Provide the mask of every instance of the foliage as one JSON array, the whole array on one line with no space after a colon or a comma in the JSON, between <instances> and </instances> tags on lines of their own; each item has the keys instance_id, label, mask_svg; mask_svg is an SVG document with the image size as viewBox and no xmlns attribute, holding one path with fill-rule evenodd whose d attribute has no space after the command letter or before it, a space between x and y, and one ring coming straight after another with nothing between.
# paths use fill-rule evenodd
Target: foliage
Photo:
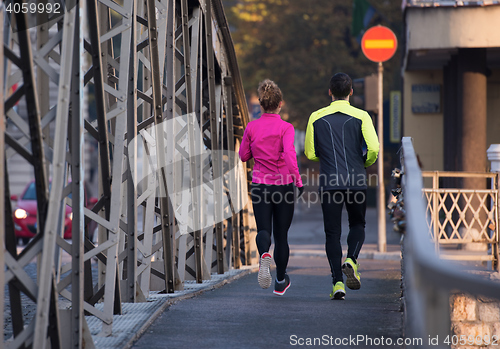
<instances>
[{"instance_id":1,"label":"foliage","mask_svg":"<svg viewBox=\"0 0 500 349\"><path fill-rule=\"evenodd\" d=\"M223 0L225 10L232 34L242 78L247 95L255 93L258 83L265 78L273 79L281 88L284 94L289 119L298 129L304 129L310 113L329 104L328 89L329 78L335 73L341 71L350 75L354 80L377 72L377 64L367 60L361 52L360 43L351 35L352 19L352 1L324 0ZM388 26L395 32L399 40L402 29L401 2L393 0L375 1L371 0L371 4L377 11L369 26L380 24ZM394 58L384 64L385 73L384 80L386 97L389 90L399 89L400 81L400 47Z\"/></svg>"}]
</instances>

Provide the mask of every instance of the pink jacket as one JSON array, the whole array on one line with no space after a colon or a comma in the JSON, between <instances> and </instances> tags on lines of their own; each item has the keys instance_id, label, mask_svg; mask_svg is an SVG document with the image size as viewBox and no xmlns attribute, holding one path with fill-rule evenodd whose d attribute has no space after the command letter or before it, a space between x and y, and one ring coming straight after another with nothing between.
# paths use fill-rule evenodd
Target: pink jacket
<instances>
[{"instance_id":1,"label":"pink jacket","mask_svg":"<svg viewBox=\"0 0 500 349\"><path fill-rule=\"evenodd\" d=\"M282 185L293 183L298 187L303 187L301 178L298 170L294 139L295 134L293 125L282 120L279 114L272 114L264 113L260 118L249 123L245 130L239 152L239 156L244 163L253 157L255 160L252 182L275 185Z\"/></svg>"}]
</instances>

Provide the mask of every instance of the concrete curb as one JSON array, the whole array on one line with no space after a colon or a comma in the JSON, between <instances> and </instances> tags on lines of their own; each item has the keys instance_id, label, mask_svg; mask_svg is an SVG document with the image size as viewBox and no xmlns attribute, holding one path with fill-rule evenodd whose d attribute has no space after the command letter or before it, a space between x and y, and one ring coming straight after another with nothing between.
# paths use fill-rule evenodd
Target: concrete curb
<instances>
[{"instance_id":1,"label":"concrete curb","mask_svg":"<svg viewBox=\"0 0 500 349\"><path fill-rule=\"evenodd\" d=\"M167 298L163 304L154 312L134 335L130 339L121 349L130 349L134 344L146 331L157 318L170 306L175 304L180 301L187 299L193 298L202 294L207 291L214 290L219 288L249 274L256 272L258 270L258 266L252 266L247 269L244 269L240 272L235 275L231 275L215 284L206 287L202 289L191 292L180 296Z\"/></svg>"}]
</instances>

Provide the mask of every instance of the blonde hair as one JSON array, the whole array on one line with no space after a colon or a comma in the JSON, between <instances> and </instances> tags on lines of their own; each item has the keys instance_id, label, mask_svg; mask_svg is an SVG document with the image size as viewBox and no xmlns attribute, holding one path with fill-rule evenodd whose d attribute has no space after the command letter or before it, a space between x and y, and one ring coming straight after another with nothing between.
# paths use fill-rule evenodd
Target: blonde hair
<instances>
[{"instance_id":1,"label":"blonde hair","mask_svg":"<svg viewBox=\"0 0 500 349\"><path fill-rule=\"evenodd\" d=\"M280 89L276 83L268 79L266 79L259 83L258 89L258 93L259 99L260 104L265 111L274 111L278 108L279 104L283 99L282 93Z\"/></svg>"}]
</instances>

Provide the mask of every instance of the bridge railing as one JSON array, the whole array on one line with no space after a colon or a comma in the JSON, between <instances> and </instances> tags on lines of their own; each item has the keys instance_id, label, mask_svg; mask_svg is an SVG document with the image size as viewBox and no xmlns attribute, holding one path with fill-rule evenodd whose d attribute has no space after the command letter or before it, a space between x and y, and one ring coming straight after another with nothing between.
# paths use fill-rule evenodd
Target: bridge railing
<instances>
[{"instance_id":1,"label":"bridge railing","mask_svg":"<svg viewBox=\"0 0 500 349\"><path fill-rule=\"evenodd\" d=\"M500 300L500 283L495 282L466 272L457 265L449 261L440 259L430 235L427 223L426 202L423 192L423 182L422 175L413 146L411 138L405 136L402 141L401 162L403 172L401 183L406 221L406 231L404 236L403 253L403 295L406 332L406 337L419 338L423 340L421 347L430 347L428 339L437 337L441 338L440 345L431 347L450 347L442 342L445 338L449 339L451 326L450 313L450 291L456 290L473 295L484 296Z\"/></svg>"}]
</instances>

